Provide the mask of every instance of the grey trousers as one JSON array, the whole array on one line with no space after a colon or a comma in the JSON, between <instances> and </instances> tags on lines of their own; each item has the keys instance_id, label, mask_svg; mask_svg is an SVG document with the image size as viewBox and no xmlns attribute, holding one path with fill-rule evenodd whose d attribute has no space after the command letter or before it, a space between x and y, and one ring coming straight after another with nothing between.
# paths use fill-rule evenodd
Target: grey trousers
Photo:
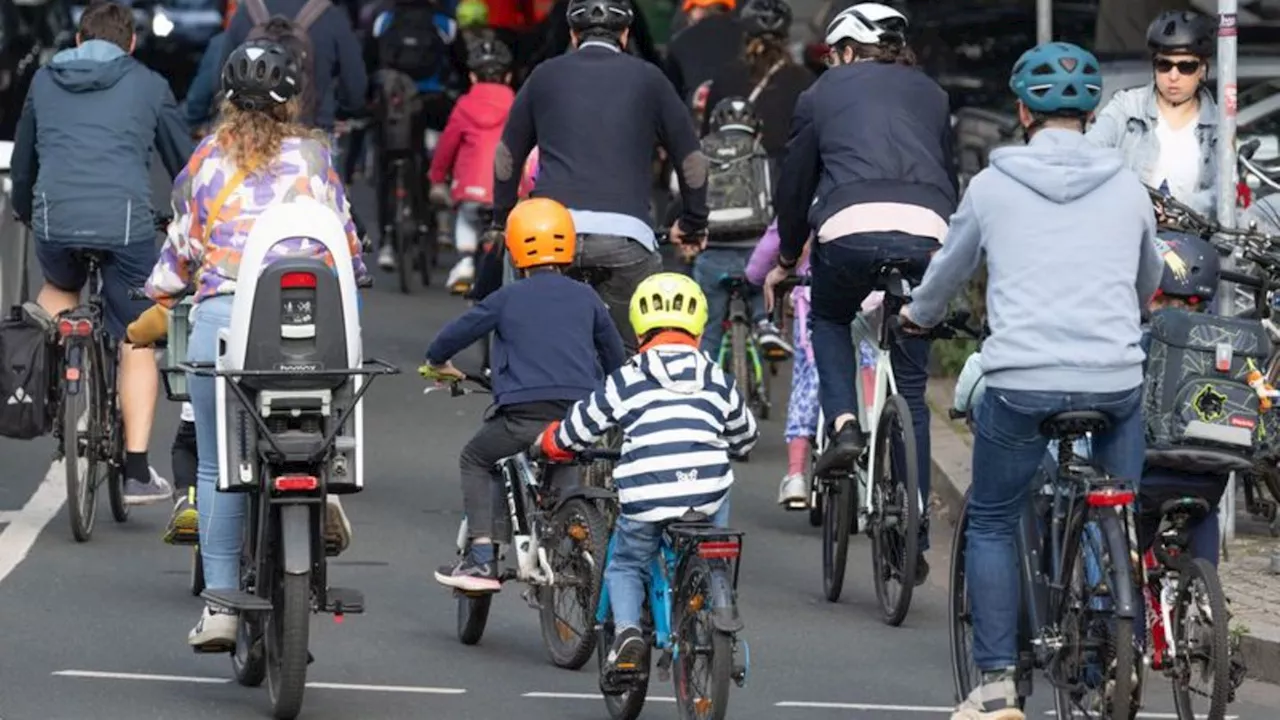
<instances>
[{"instance_id":1,"label":"grey trousers","mask_svg":"<svg viewBox=\"0 0 1280 720\"><path fill-rule=\"evenodd\" d=\"M662 272L662 259L658 253L652 252L635 240L620 236L592 234L579 236L574 267L609 269L610 278L594 287L604 301L629 353L634 355L638 350L638 341L630 325L629 308L632 296L639 283L651 275Z\"/></svg>"}]
</instances>

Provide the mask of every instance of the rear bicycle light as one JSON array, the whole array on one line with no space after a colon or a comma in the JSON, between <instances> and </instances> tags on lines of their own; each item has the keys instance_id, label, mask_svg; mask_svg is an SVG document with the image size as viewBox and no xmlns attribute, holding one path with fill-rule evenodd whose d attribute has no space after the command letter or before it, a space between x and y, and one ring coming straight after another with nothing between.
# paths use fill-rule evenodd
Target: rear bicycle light
<instances>
[{"instance_id":1,"label":"rear bicycle light","mask_svg":"<svg viewBox=\"0 0 1280 720\"><path fill-rule=\"evenodd\" d=\"M1100 488L1087 491L1086 502L1091 507L1119 507L1128 505L1134 502L1136 494L1133 490L1118 488Z\"/></svg>"},{"instance_id":2,"label":"rear bicycle light","mask_svg":"<svg viewBox=\"0 0 1280 720\"><path fill-rule=\"evenodd\" d=\"M276 492L297 492L314 491L318 486L318 480L315 476L297 475L287 475L278 477L273 480L273 487Z\"/></svg>"},{"instance_id":3,"label":"rear bicycle light","mask_svg":"<svg viewBox=\"0 0 1280 720\"><path fill-rule=\"evenodd\" d=\"M64 319L59 321L58 326L59 335L64 338L71 337L86 337L92 334L93 326L89 320L81 319Z\"/></svg>"},{"instance_id":4,"label":"rear bicycle light","mask_svg":"<svg viewBox=\"0 0 1280 720\"><path fill-rule=\"evenodd\" d=\"M697 552L698 556L704 559L737 559L740 555L741 547L740 542L736 539L730 540L705 541L698 544Z\"/></svg>"},{"instance_id":5,"label":"rear bicycle light","mask_svg":"<svg viewBox=\"0 0 1280 720\"><path fill-rule=\"evenodd\" d=\"M315 275L309 272L286 272L281 276L280 285L281 289L295 289L300 288L313 289L317 288Z\"/></svg>"}]
</instances>

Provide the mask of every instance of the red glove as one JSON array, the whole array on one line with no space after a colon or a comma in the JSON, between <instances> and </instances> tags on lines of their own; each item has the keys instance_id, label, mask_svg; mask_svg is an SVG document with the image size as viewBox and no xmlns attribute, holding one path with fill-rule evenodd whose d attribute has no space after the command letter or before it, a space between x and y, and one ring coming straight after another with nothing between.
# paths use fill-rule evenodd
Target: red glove
<instances>
[{"instance_id":1,"label":"red glove","mask_svg":"<svg viewBox=\"0 0 1280 720\"><path fill-rule=\"evenodd\" d=\"M561 425L561 421L557 420L548 425L541 435L540 448L544 457L553 462L568 462L574 459L574 453L561 449L554 438Z\"/></svg>"}]
</instances>

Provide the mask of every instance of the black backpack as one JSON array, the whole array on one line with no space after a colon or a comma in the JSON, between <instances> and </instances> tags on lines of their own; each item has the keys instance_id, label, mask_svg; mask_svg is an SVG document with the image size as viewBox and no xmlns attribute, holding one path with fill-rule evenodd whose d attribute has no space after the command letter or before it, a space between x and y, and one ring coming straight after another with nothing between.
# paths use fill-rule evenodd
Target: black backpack
<instances>
[{"instance_id":1,"label":"black backpack","mask_svg":"<svg viewBox=\"0 0 1280 720\"><path fill-rule=\"evenodd\" d=\"M715 131L702 139L702 151L708 162L707 201L709 210L708 231L712 238L727 236L742 236L756 238L766 230L774 216L772 198L773 192L769 159L755 136L749 133L737 131Z\"/></svg>"},{"instance_id":2,"label":"black backpack","mask_svg":"<svg viewBox=\"0 0 1280 720\"><path fill-rule=\"evenodd\" d=\"M51 319L37 306L29 304L22 306L13 306L7 318L0 322L0 436L16 439L31 439L45 435L50 431L54 417L50 394L56 373L56 347L51 341Z\"/></svg>"},{"instance_id":3,"label":"black backpack","mask_svg":"<svg viewBox=\"0 0 1280 720\"><path fill-rule=\"evenodd\" d=\"M398 4L393 8L389 27L379 36L377 44L380 68L401 71L416 80L435 78L443 81L448 75L450 52L449 43L443 36L435 21L439 10L429 4L407 5Z\"/></svg>"},{"instance_id":4,"label":"black backpack","mask_svg":"<svg viewBox=\"0 0 1280 720\"><path fill-rule=\"evenodd\" d=\"M1147 445L1146 464L1152 466L1194 473L1225 473L1249 470L1268 439L1256 391L1247 384L1251 369L1265 370L1272 345L1262 324L1256 320L1240 319L1169 308L1152 313L1143 406Z\"/></svg>"},{"instance_id":5,"label":"black backpack","mask_svg":"<svg viewBox=\"0 0 1280 720\"><path fill-rule=\"evenodd\" d=\"M332 6L329 0L309 0L292 20L279 14L271 15L263 0L245 0L246 9L254 25L248 34L246 40L268 39L280 43L298 58L303 73L299 120L304 125L314 125L318 101L315 90L316 71L313 45L309 33L310 27Z\"/></svg>"}]
</instances>

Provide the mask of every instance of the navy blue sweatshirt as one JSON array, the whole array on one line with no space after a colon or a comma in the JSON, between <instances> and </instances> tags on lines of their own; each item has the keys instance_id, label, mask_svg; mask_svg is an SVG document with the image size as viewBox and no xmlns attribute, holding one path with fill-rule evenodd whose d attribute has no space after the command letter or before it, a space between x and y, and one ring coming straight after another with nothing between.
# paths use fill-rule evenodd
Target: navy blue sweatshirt
<instances>
[{"instance_id":1,"label":"navy blue sweatshirt","mask_svg":"<svg viewBox=\"0 0 1280 720\"><path fill-rule=\"evenodd\" d=\"M651 224L650 205L654 148L660 143L672 159L677 172L684 209L680 221L682 231L695 232L707 227L706 164L690 114L660 68L597 41L538 65L515 97L495 159L494 208L496 224L501 228L516 202L521 168L535 144L539 149L539 170L533 196L552 198L572 210L625 214Z\"/></svg>"},{"instance_id":2,"label":"navy blue sweatshirt","mask_svg":"<svg viewBox=\"0 0 1280 720\"><path fill-rule=\"evenodd\" d=\"M591 287L554 272L537 272L492 294L441 330L426 352L427 361L440 365L490 332L497 331L492 360L494 400L498 407L541 401L578 401L591 393L610 374L627 360L622 340L603 302Z\"/></svg>"}]
</instances>

